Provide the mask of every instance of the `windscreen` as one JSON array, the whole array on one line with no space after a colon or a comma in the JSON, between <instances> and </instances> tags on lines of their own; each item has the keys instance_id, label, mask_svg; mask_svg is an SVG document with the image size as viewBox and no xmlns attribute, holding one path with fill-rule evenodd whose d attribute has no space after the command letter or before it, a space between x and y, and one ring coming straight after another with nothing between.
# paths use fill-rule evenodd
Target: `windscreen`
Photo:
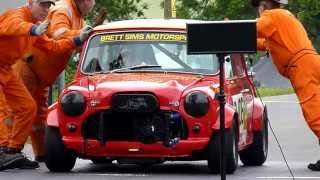
<instances>
[{"instance_id":1,"label":"windscreen","mask_svg":"<svg viewBox=\"0 0 320 180\"><path fill-rule=\"evenodd\" d=\"M85 58L82 64L82 71L85 73L106 73L114 71L118 69L125 69L133 72L139 70L175 72L182 72L206 74L214 74L218 72L218 61L216 55L187 55L187 37L185 33L161 32L123 32L119 33L112 33L96 35L90 41L87 50ZM140 68L129 68L132 67L138 67Z\"/></svg>"}]
</instances>

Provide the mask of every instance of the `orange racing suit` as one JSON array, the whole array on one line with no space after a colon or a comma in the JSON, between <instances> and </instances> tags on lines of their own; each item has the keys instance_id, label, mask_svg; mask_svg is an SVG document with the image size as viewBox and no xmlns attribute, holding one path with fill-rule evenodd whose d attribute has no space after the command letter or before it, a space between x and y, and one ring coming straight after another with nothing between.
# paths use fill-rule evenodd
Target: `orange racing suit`
<instances>
[{"instance_id":1,"label":"orange racing suit","mask_svg":"<svg viewBox=\"0 0 320 180\"><path fill-rule=\"evenodd\" d=\"M20 8L7 11L0 16L0 98L0 146L19 149L22 149L27 138L30 134L35 117L37 108L34 100L23 83L20 77L17 76L11 66L26 55L30 53L31 46L37 46L39 49L62 52L69 52L76 47L73 40L71 38L55 41L50 39L44 35L40 37L31 37L31 30L35 27L30 10L27 6L25 6Z\"/></svg>"},{"instance_id":2,"label":"orange racing suit","mask_svg":"<svg viewBox=\"0 0 320 180\"><path fill-rule=\"evenodd\" d=\"M291 12L283 9L275 9L271 10L267 10L262 13L260 18L257 19L257 23L258 49L267 49L271 54L273 62L280 73L281 74L289 79L299 100L306 122L314 133L320 140L320 75L319 71L320 67L320 57L312 45L303 26L295 17Z\"/></svg>"},{"instance_id":3,"label":"orange racing suit","mask_svg":"<svg viewBox=\"0 0 320 180\"><path fill-rule=\"evenodd\" d=\"M33 47L32 50L32 59L29 61L21 61L16 64L14 68L18 72L24 83L36 102L38 109L35 121L32 129L31 138L34 154L39 157L44 155L44 132L48 106L47 103L49 86L52 85L62 71L66 68L72 52L54 52ZM79 35L81 30L85 24L84 20L78 10L74 0L62 0L57 2L55 6L49 12L48 19L50 23L47 36L54 39L63 39Z\"/></svg>"}]
</instances>

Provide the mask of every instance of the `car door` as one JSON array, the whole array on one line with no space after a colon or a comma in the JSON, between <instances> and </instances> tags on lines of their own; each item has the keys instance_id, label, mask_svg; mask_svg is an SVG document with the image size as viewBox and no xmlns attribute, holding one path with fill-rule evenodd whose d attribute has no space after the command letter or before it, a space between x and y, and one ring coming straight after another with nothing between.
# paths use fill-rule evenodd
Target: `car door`
<instances>
[{"instance_id":1,"label":"car door","mask_svg":"<svg viewBox=\"0 0 320 180\"><path fill-rule=\"evenodd\" d=\"M251 123L249 117L249 108L247 108L249 103L252 103L253 97L253 91L246 75L246 72L244 64L244 60L243 55L238 54L234 54L229 56L229 63L227 60L225 69L226 71L226 78L228 86L228 92L230 95L233 106L236 110L238 114L239 120L239 143L240 147L245 145L252 140L250 135L251 131Z\"/></svg>"}]
</instances>

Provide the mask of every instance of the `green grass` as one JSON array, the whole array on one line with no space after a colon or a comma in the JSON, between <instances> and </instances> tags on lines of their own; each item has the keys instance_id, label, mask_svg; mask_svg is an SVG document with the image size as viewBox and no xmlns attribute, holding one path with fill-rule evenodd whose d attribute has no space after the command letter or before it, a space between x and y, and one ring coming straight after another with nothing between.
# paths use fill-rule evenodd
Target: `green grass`
<instances>
[{"instance_id":1,"label":"green grass","mask_svg":"<svg viewBox=\"0 0 320 180\"><path fill-rule=\"evenodd\" d=\"M258 90L261 96L263 97L270 96L285 95L294 93L293 88L258 88Z\"/></svg>"}]
</instances>

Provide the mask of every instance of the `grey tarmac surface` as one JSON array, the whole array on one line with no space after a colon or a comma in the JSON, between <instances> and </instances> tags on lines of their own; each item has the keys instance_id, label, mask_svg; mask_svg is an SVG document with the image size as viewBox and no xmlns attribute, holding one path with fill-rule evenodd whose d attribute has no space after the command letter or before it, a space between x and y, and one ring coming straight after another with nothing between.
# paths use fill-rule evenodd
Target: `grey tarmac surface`
<instances>
[{"instance_id":1,"label":"grey tarmac surface","mask_svg":"<svg viewBox=\"0 0 320 180\"><path fill-rule=\"evenodd\" d=\"M49 179L84 180L91 179L89 180L138 179L150 179L154 180L175 179L209 179L220 179L219 175L210 175L206 166L206 161L188 162L168 162L162 165L150 167L142 167L131 165L93 165L90 161L82 160L78 160L76 166L71 173L50 173L43 163L38 170L9 170L0 172L0 180L42 180ZM287 96L269 97L264 99L269 111L269 118L273 128L282 146L289 164L296 178L294 179L316 179L320 180L320 172L311 172L306 167L308 163L320 159L320 150L317 139L308 128L303 118L300 108L294 95L285 95ZM286 179L292 179L288 170L284 162L277 144L269 129L269 155L267 161L263 166L257 167L244 167L240 164L236 172L232 175L227 176L227 180L247 180ZM31 147L26 145L25 152L32 157Z\"/></svg>"}]
</instances>

